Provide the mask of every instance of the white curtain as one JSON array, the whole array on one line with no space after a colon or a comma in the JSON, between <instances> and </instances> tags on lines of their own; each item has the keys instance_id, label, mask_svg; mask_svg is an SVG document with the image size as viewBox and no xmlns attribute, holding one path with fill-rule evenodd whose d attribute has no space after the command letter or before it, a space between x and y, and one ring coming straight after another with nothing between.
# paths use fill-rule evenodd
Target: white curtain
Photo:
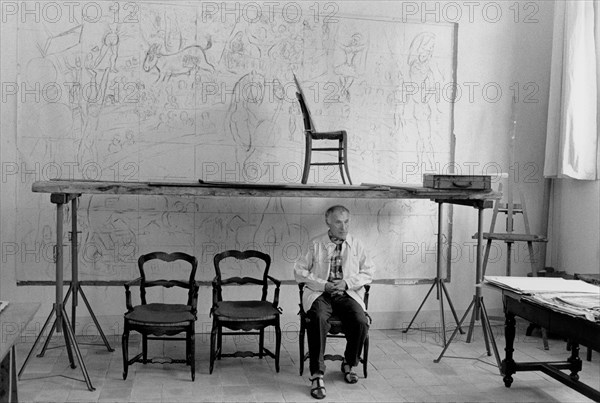
<instances>
[{"instance_id":1,"label":"white curtain","mask_svg":"<svg viewBox=\"0 0 600 403\"><path fill-rule=\"evenodd\" d=\"M600 0L569 0L555 2L553 40L547 133L545 156L544 176L555 178L567 177L584 180L596 180L600 178L600 144L598 132L600 117Z\"/></svg>"}]
</instances>

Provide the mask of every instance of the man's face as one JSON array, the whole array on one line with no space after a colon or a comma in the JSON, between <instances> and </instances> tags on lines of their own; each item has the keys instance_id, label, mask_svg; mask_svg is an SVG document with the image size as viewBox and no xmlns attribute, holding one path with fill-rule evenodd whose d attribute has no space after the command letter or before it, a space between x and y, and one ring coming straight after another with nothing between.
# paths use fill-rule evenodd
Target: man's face
<instances>
[{"instance_id":1,"label":"man's face","mask_svg":"<svg viewBox=\"0 0 600 403\"><path fill-rule=\"evenodd\" d=\"M330 230L332 235L338 238L342 239L346 239L348 233L350 221L350 215L346 212L337 210L333 212L329 217L327 221Z\"/></svg>"}]
</instances>

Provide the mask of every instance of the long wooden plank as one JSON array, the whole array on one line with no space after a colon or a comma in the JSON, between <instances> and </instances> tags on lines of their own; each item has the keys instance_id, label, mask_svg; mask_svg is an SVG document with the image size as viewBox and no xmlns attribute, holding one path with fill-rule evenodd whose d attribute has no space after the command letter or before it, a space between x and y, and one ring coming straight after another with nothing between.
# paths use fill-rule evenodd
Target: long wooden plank
<instances>
[{"instance_id":1,"label":"long wooden plank","mask_svg":"<svg viewBox=\"0 0 600 403\"><path fill-rule=\"evenodd\" d=\"M265 184L258 184L220 183L216 184L192 182L188 183L152 182L126 182L104 181L66 180L36 181L32 186L32 192L58 194L111 194L134 195L162 195L208 197L292 197L335 198L408 199L488 200L500 197L499 193L492 191L443 190L414 187L405 187L391 188L376 185L354 186L343 185L335 186L316 185L288 184L284 187Z\"/></svg>"}]
</instances>

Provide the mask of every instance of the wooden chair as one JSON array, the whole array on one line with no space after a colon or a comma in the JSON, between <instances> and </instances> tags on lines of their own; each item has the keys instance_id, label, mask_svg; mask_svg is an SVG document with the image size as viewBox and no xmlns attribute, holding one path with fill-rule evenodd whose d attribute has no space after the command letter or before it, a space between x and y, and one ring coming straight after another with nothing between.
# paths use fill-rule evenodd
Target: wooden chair
<instances>
[{"instance_id":1,"label":"wooden chair","mask_svg":"<svg viewBox=\"0 0 600 403\"><path fill-rule=\"evenodd\" d=\"M294 78L297 88L296 96L302 112L305 130L305 155L303 171L301 182L307 184L311 166L338 166L343 183L346 184L345 174L349 184L352 184L349 172L347 150L347 132L344 130L328 132L318 132L315 127L310 114L304 95L297 78L294 74ZM323 152L328 152L337 151L338 159L334 162L312 162L312 151ZM313 147L313 140L321 140L338 141L338 147Z\"/></svg>"},{"instance_id":2,"label":"wooden chair","mask_svg":"<svg viewBox=\"0 0 600 403\"><path fill-rule=\"evenodd\" d=\"M300 301L300 308L299 312L300 318L299 344L300 362L300 367L299 372L302 376L304 368L304 362L309 359L309 352L305 352L305 337L306 329L310 321L302 305L303 293L305 284L298 284ZM341 319L333 315L329 320L331 327L327 336L329 338L344 338L344 336ZM362 357L360 357L360 361L363 365L363 374L366 379L368 374L368 368L369 335L367 334L363 347ZM324 354L324 360L343 361L344 357L338 354ZM364 303L366 308L368 308L370 285L365 285ZM367 312L367 317L370 325L372 322L371 316Z\"/></svg>"},{"instance_id":3,"label":"wooden chair","mask_svg":"<svg viewBox=\"0 0 600 403\"><path fill-rule=\"evenodd\" d=\"M278 306L281 282L269 275L271 260L270 255L254 250L239 251L235 250L229 250L215 255L214 260L216 275L212 283L213 291L213 304L211 310L213 321L211 333L210 354L210 373L213 373L214 361L223 357L262 357L267 355L275 359L275 369L279 372L279 363L281 339L280 318L281 310ZM233 353L222 353L222 335L241 335L259 335L259 343L258 352L244 351L237 351ZM256 263L257 267L263 266L261 278L236 276L224 277L222 273L223 260L229 258L236 259L228 263L245 265ZM261 287L262 294L259 298L248 300L223 298L223 287L256 285ZM264 346L264 330L270 326L274 326L276 338L274 354ZM273 283L275 287L273 301L267 300L269 283ZM228 296L234 292L230 288ZM233 331L223 331L224 327ZM235 293L242 293L240 289ZM239 272L245 271L243 267Z\"/></svg>"},{"instance_id":4,"label":"wooden chair","mask_svg":"<svg viewBox=\"0 0 600 403\"><path fill-rule=\"evenodd\" d=\"M136 362L147 363L183 363L190 365L192 380L195 380L195 325L197 310L198 286L195 281L195 276L198 263L196 257L180 252L171 253L153 252L139 257L138 262L140 277L125 284L126 301L127 311L124 315L124 329L122 337L123 363L123 379L127 378L128 366ZM191 267L187 280L148 280L144 265L153 260L158 260L169 263L180 261L189 263ZM185 359L168 359L148 360L148 340L186 340L186 352ZM147 294L149 288L160 287L166 288L179 287L187 290L187 300L185 304L178 304L159 302L147 302ZM136 331L142 335L142 352L129 360L128 356L128 347L129 335L130 331ZM133 307L130 287L139 285L140 304ZM185 337L167 337L185 333Z\"/></svg>"}]
</instances>

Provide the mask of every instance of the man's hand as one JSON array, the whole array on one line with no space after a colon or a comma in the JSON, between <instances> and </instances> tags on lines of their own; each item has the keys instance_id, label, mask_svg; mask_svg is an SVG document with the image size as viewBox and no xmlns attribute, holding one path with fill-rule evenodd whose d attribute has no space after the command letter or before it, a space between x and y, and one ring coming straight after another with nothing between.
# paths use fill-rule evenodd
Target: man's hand
<instances>
[{"instance_id":1,"label":"man's hand","mask_svg":"<svg viewBox=\"0 0 600 403\"><path fill-rule=\"evenodd\" d=\"M343 292L348 288L346 283L345 280L341 279L343 280L336 280L333 282L333 286L334 290L339 292Z\"/></svg>"},{"instance_id":2,"label":"man's hand","mask_svg":"<svg viewBox=\"0 0 600 403\"><path fill-rule=\"evenodd\" d=\"M345 281L343 280L334 280L336 281L326 283L325 286L325 292L330 294L333 295L342 295L345 291L347 289L347 285Z\"/></svg>"},{"instance_id":3,"label":"man's hand","mask_svg":"<svg viewBox=\"0 0 600 403\"><path fill-rule=\"evenodd\" d=\"M325 292L331 294L333 293L335 288L334 283L330 282L327 282L325 285Z\"/></svg>"}]
</instances>

